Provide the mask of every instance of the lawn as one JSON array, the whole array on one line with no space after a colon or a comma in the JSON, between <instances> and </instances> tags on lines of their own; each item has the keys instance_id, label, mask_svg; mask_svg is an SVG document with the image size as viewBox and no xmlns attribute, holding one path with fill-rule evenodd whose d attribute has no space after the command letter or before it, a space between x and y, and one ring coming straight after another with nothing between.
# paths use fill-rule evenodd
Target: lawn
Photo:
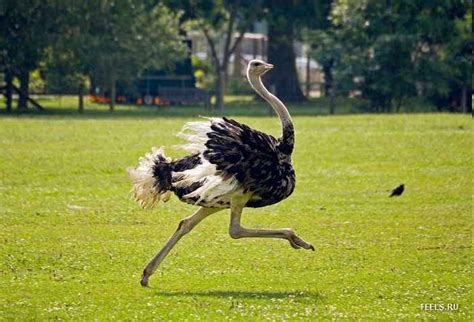
<instances>
[{"instance_id":1,"label":"lawn","mask_svg":"<svg viewBox=\"0 0 474 322\"><path fill-rule=\"evenodd\" d=\"M194 209L173 199L154 210L143 210L129 198L130 185L124 171L153 146L165 145L170 156L178 157L183 153L172 146L180 141L174 135L195 111L173 115L118 110L117 117L103 113L0 116L0 230L1 250L0 319L161 320L275 320L348 318L353 319L439 319L470 320L472 316L472 241L472 120L470 116L441 114L314 116L299 115L294 118L297 134L294 162L297 175L297 188L289 199L271 207L244 210L243 221L247 227L290 227L316 247L316 251L294 250L284 240L232 239L228 236L229 213L223 211L208 218L178 244L152 278L148 290L139 285L142 268L174 231L180 219L190 214ZM274 117L257 116L251 117L237 116L238 120L275 135L279 135L279 121ZM457 304L457 310L448 311L422 310L421 304ZM388 198L389 190L405 182L406 192L399 198Z\"/></svg>"}]
</instances>

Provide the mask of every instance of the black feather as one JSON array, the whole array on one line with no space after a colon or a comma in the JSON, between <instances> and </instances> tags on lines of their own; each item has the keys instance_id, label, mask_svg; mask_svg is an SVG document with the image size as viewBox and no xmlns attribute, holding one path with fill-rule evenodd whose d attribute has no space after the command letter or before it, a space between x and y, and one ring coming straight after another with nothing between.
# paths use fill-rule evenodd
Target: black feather
<instances>
[{"instance_id":1,"label":"black feather","mask_svg":"<svg viewBox=\"0 0 474 322\"><path fill-rule=\"evenodd\" d=\"M173 161L171 164L172 170L175 172L180 172L192 169L202 163L201 159L199 154L195 154ZM177 196L182 200L188 202L193 203L197 201L197 198L191 198L188 200L184 200L182 199L184 195L188 194L202 186L202 182L195 182L188 186L176 188L174 187L170 187L170 190L174 191ZM174 182L178 181L182 178L174 176L173 181Z\"/></svg>"},{"instance_id":2,"label":"black feather","mask_svg":"<svg viewBox=\"0 0 474 322\"><path fill-rule=\"evenodd\" d=\"M248 202L247 207L261 207L276 203L288 197L293 192L295 185L295 174L291 162L292 143L282 142L271 136L251 128L234 120L223 117L223 122L214 123L211 127L212 131L206 135L209 139L206 143L206 149L202 155L211 163L215 164L219 174L225 178L235 177L245 191L253 192L255 197Z\"/></svg>"},{"instance_id":3,"label":"black feather","mask_svg":"<svg viewBox=\"0 0 474 322\"><path fill-rule=\"evenodd\" d=\"M161 193L171 190L171 166L169 162L162 156L158 155L155 160L153 168L153 174L156 180L155 182L155 186L158 192Z\"/></svg>"}]
</instances>

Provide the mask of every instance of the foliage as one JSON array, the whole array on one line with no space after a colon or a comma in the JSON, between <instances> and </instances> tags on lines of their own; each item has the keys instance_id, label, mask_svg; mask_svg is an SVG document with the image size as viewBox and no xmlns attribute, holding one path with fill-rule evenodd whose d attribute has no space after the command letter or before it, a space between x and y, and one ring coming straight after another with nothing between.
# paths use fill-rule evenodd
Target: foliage
<instances>
[{"instance_id":1,"label":"foliage","mask_svg":"<svg viewBox=\"0 0 474 322\"><path fill-rule=\"evenodd\" d=\"M48 0L17 1L12 0L0 1L0 67L10 70L17 76L22 70L30 71L37 67L43 55L43 51L52 41L51 33L57 26L57 21L56 19L58 11L54 1Z\"/></svg>"},{"instance_id":2,"label":"foliage","mask_svg":"<svg viewBox=\"0 0 474 322\"><path fill-rule=\"evenodd\" d=\"M41 74L39 70L38 69L33 71L30 74L30 91L34 93L40 94L45 93L46 87L45 81L44 80L41 76Z\"/></svg>"},{"instance_id":3,"label":"foliage","mask_svg":"<svg viewBox=\"0 0 474 322\"><path fill-rule=\"evenodd\" d=\"M121 117L107 113L98 118L89 112L71 117L26 115L0 118L0 233L2 244L0 267L0 312L2 320L226 320L334 320L345 318L352 320L472 320L471 284L472 264L471 234L472 224L472 120L465 116L441 114L404 116L382 116L294 117L298 136L294 159L298 181L295 193L286 201L268 208L244 210L243 220L247 227L292 227L316 246L315 253L293 250L285 241L265 239L232 240L228 235L228 213L216 214L205 220L178 244L153 277L150 289L142 289L138 283L143 266L174 231L180 219L190 214L194 207L173 200L153 211L141 210L129 197L130 185L124 171L153 146L166 144L168 155L176 157L182 153L170 147L181 142L174 135L191 115L163 118L152 117L159 111L141 108ZM242 117L238 120L278 136L280 124L275 117ZM458 311L427 311L420 308L421 303L459 303ZM404 181L407 190L399 199L388 198L389 190Z\"/></svg>"},{"instance_id":4,"label":"foliage","mask_svg":"<svg viewBox=\"0 0 474 322\"><path fill-rule=\"evenodd\" d=\"M472 60L469 51L461 48L469 48L471 34L464 33L459 26L464 20L466 26L469 19L470 1L432 2L412 0L407 2L397 1L340 0L334 2L330 18L332 27L314 36L313 40L318 49L315 57L323 62L334 58L335 66L335 76L342 91L351 90L360 90L363 96L371 100L371 111L387 111L393 108L399 109L403 101L408 97L429 93L448 93L453 82L453 76L466 69L466 63ZM454 81L467 85L467 77ZM449 55L453 48L458 48L458 54Z\"/></svg>"},{"instance_id":5,"label":"foliage","mask_svg":"<svg viewBox=\"0 0 474 322\"><path fill-rule=\"evenodd\" d=\"M97 17L102 23L92 26L89 35L94 38L87 42L89 51L93 56L91 60L96 80L106 83L112 78L123 80L127 80L145 68L159 68L168 67L183 56L185 49L178 35L178 17L165 7L160 5L155 7L149 8L140 1L129 1L116 2L112 5L98 8ZM95 37L98 33L101 37Z\"/></svg>"},{"instance_id":6,"label":"foliage","mask_svg":"<svg viewBox=\"0 0 474 322\"><path fill-rule=\"evenodd\" d=\"M25 1L5 0L0 2L0 67L8 83L15 77L14 84L19 84L23 92L27 93L32 71L38 69L47 89L64 93L83 92L86 86L98 87L111 96L116 84L127 88L136 76L147 69L166 68L183 57L186 49L182 42L186 29L191 28L203 31L211 51L213 70L200 69L195 72L201 87L210 88L212 84L217 94L217 105L223 105L225 89L229 86L232 93L246 92L239 80L229 79L227 73L231 56L242 37L254 21L267 21L269 28L268 59L275 63L275 70L266 77L267 84L285 101L304 101L296 75L293 40L311 41L314 47L313 56L324 68L326 93L333 97L339 95L360 95L369 102L364 110L375 112L401 109L407 99L417 96L427 97L440 109L459 110L460 106L471 107L473 38L472 33L472 1L464 0L443 1L399 0L270 1L264 0L215 1L207 0L168 0L164 1L116 0L74 1L39 0ZM21 95L19 104L26 108L25 95Z\"/></svg>"},{"instance_id":7,"label":"foliage","mask_svg":"<svg viewBox=\"0 0 474 322\"><path fill-rule=\"evenodd\" d=\"M268 47L267 51L268 59L275 66L275 70L267 78L267 82L269 87L274 89L276 95L285 101L302 102L306 100L300 88L296 68L296 57L294 49L294 40L303 38L304 32L307 28L323 28L328 24L326 19L330 6L330 1L311 1L307 0L289 1L269 1L263 1L265 8L263 17L268 23Z\"/></svg>"},{"instance_id":8,"label":"foliage","mask_svg":"<svg viewBox=\"0 0 474 322\"><path fill-rule=\"evenodd\" d=\"M474 43L472 36L472 10L468 10L462 18L456 19L453 34L457 35L451 38L445 46L440 54L439 59L435 62L429 62L432 68L436 68L438 76L435 80L430 83L433 86L427 87L427 95L439 109L448 106L451 110L455 107L451 104L458 104L463 102L452 102L463 95L470 95L466 92L472 88L472 66ZM464 89L465 93L460 93Z\"/></svg>"},{"instance_id":9,"label":"foliage","mask_svg":"<svg viewBox=\"0 0 474 322\"><path fill-rule=\"evenodd\" d=\"M41 65L42 77L45 81L48 93L63 94L76 94L80 88L86 90L87 77L86 70L79 59L75 54L73 48L65 44L66 39L59 39L56 43L45 51L45 56Z\"/></svg>"},{"instance_id":10,"label":"foliage","mask_svg":"<svg viewBox=\"0 0 474 322\"><path fill-rule=\"evenodd\" d=\"M11 93L13 81L15 76L19 81L20 93L18 101L18 110L27 110L27 102L30 72L38 67L44 51L53 41L51 35L58 26L58 18L59 6L57 2L52 0L40 0L24 1L6 0L0 2L0 70L4 73L7 89L7 110L11 112L11 106L12 98Z\"/></svg>"},{"instance_id":11,"label":"foliage","mask_svg":"<svg viewBox=\"0 0 474 322\"><path fill-rule=\"evenodd\" d=\"M256 95L254 90L253 90L249 84L247 79L243 76L231 76L233 77L229 77L227 89L226 93L230 95ZM259 99L261 98L256 98Z\"/></svg>"},{"instance_id":12,"label":"foliage","mask_svg":"<svg viewBox=\"0 0 474 322\"><path fill-rule=\"evenodd\" d=\"M164 6L136 0L125 0L111 1L107 0L67 2L66 1L3 1L0 6L1 22L0 47L5 49L0 52L0 65L17 73L21 70L32 71L42 62L41 72L49 83L49 87L63 92L84 87L87 76L91 76L95 85L113 89L117 81L126 82L146 68L161 68L168 67L184 56L185 48L179 35L178 28L179 15L172 12Z\"/></svg>"},{"instance_id":13,"label":"foliage","mask_svg":"<svg viewBox=\"0 0 474 322\"><path fill-rule=\"evenodd\" d=\"M208 90L213 88L215 84L215 78L214 71L213 67L211 63L205 60L200 59L196 56L192 56L192 65L197 84L197 87Z\"/></svg>"},{"instance_id":14,"label":"foliage","mask_svg":"<svg viewBox=\"0 0 474 322\"><path fill-rule=\"evenodd\" d=\"M69 11L73 17L76 16L71 25L65 25L66 30L77 34L73 44L66 42L58 52L63 55L72 54L83 71L91 76L93 85L107 91L112 98L111 109L113 107L115 88L118 81L123 87L131 83L132 79L145 69L161 68L168 67L184 56L185 48L178 32L178 16L162 5L151 5L135 0L125 0L121 1L97 3L83 2L75 3ZM84 10L87 14L82 21L76 15L83 15Z\"/></svg>"},{"instance_id":15,"label":"foliage","mask_svg":"<svg viewBox=\"0 0 474 322\"><path fill-rule=\"evenodd\" d=\"M251 24L256 18L260 10L259 1L251 0L225 1L195 0L184 1L178 0L169 0L164 2L176 10L182 10L183 14L182 19L184 28L197 29L201 31L204 35L208 44L211 54L212 63L214 67L215 80L216 104L218 109L222 110L224 106L224 98L228 77L228 68L231 56L242 39L244 34L249 28Z\"/></svg>"}]
</instances>

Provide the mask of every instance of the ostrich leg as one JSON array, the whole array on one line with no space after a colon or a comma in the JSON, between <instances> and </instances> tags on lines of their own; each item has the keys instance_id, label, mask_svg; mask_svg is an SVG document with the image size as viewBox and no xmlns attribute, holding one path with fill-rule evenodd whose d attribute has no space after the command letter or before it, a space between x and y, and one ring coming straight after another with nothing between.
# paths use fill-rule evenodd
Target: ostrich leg
<instances>
[{"instance_id":1,"label":"ostrich leg","mask_svg":"<svg viewBox=\"0 0 474 322\"><path fill-rule=\"evenodd\" d=\"M147 287L149 277L154 273L156 269L170 251L181 238L182 237L189 232L201 221L208 216L221 210L217 208L206 208L202 207L192 215L183 219L179 224L177 229L165 245L146 266L143 272L141 283L142 286Z\"/></svg>"},{"instance_id":2,"label":"ostrich leg","mask_svg":"<svg viewBox=\"0 0 474 322\"><path fill-rule=\"evenodd\" d=\"M231 204L231 218L229 231L230 236L235 239L250 237L271 238L276 238L287 239L292 247L296 249L302 248L314 250L313 246L297 236L293 230L289 228L279 229L248 229L241 226L240 222L243 209L249 198L247 197L237 199L233 198Z\"/></svg>"}]
</instances>

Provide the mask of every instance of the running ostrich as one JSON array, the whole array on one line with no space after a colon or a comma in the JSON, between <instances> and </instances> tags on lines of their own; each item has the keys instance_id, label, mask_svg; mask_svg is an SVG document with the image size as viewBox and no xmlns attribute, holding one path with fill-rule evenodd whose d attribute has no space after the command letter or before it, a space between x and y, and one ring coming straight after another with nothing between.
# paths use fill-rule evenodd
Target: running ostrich
<instances>
[{"instance_id":1,"label":"running ostrich","mask_svg":"<svg viewBox=\"0 0 474 322\"><path fill-rule=\"evenodd\" d=\"M139 160L138 168L127 170L133 183L134 198L144 207L153 207L160 199L166 202L173 192L183 202L201 207L194 214L181 220L176 231L144 269L141 281L142 286L147 287L149 278L178 241L206 217L224 209L230 209L230 218L229 235L235 239L250 237L279 238L288 240L291 246L296 249L302 248L314 250L313 246L297 236L292 229L249 229L241 226L241 214L245 207L263 207L277 203L291 195L295 186L295 174L290 160L294 145L294 128L289 112L283 103L266 89L260 78L274 66L260 60L250 60L247 69L247 78L253 89L268 102L280 118L283 134L281 138L276 138L228 118L212 118L202 122L188 122L178 135L189 142L181 147L191 154L175 161L165 156L162 148L154 150Z\"/></svg>"}]
</instances>

